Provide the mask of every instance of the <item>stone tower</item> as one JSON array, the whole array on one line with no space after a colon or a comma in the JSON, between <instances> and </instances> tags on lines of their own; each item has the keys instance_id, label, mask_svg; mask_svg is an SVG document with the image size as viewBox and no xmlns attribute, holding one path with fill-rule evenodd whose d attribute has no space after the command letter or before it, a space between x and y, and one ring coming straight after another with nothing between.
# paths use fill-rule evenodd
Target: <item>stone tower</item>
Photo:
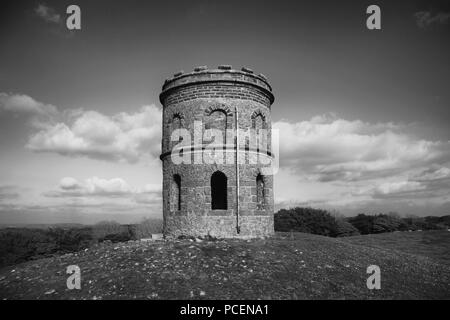
<instances>
[{"instance_id":1,"label":"stone tower","mask_svg":"<svg viewBox=\"0 0 450 320\"><path fill-rule=\"evenodd\" d=\"M163 201L164 235L168 237L188 236L241 237L260 237L270 235L274 233L273 214L273 175L264 173L264 168L271 164L273 157L271 149L271 106L274 100L272 89L264 75L257 75L250 69L233 70L230 66L223 65L214 70L199 66L189 73L178 72L164 83L160 97L163 108L162 160L163 174ZM256 132L268 132L268 137L258 136L256 146L253 139L244 134L253 128ZM223 132L223 136L213 136L207 132ZM236 122L240 131L236 130Z\"/></svg>"}]
</instances>

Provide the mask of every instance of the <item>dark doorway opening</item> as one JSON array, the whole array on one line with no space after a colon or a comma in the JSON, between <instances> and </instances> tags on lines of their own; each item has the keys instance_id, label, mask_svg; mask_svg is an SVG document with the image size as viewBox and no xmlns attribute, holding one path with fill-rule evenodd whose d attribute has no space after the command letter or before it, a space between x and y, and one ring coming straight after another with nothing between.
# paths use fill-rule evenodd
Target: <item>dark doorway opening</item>
<instances>
[{"instance_id":1,"label":"dark doorway opening","mask_svg":"<svg viewBox=\"0 0 450 320\"><path fill-rule=\"evenodd\" d=\"M227 210L227 178L225 174L217 170L211 177L211 198L212 210Z\"/></svg>"}]
</instances>

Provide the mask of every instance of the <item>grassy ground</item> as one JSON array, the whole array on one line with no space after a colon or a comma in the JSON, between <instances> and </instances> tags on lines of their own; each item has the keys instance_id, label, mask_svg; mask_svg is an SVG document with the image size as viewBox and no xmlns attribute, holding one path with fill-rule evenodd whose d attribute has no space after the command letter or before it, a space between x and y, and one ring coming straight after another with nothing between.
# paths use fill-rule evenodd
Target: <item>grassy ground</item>
<instances>
[{"instance_id":1,"label":"grassy ground","mask_svg":"<svg viewBox=\"0 0 450 320\"><path fill-rule=\"evenodd\" d=\"M78 253L28 262L0 270L0 298L7 299L194 299L433 299L441 298L450 299L450 266L438 258L430 257L412 252L408 253L403 244L396 247L391 235L377 240L376 236L371 236L367 245L363 237L337 239L300 233L292 234L287 233L263 240L228 240L213 242L170 241L164 242L132 242L121 244L103 244ZM68 290L66 286L66 267L74 264L81 268L81 290ZM366 267L374 264L381 268L381 290L368 290L366 284ZM408 232L397 236L412 237ZM406 238L404 244L412 241ZM428 246L433 246L430 239Z\"/></svg>"},{"instance_id":2,"label":"grassy ground","mask_svg":"<svg viewBox=\"0 0 450 320\"><path fill-rule=\"evenodd\" d=\"M361 245L376 248L396 250L412 254L428 257L437 261L438 262L450 265L450 232L445 230L432 230L434 231L418 232L398 232L378 234L366 235L341 238L344 241L348 243Z\"/></svg>"}]
</instances>

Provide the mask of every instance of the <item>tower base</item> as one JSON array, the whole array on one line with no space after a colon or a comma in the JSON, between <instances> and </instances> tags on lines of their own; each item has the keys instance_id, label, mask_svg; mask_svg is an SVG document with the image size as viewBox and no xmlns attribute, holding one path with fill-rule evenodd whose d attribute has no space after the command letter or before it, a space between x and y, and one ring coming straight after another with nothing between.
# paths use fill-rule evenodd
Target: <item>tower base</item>
<instances>
[{"instance_id":1,"label":"tower base","mask_svg":"<svg viewBox=\"0 0 450 320\"><path fill-rule=\"evenodd\" d=\"M239 234L237 231L237 221L236 216L200 216L193 214L185 215L173 215L165 219L164 224L164 236L167 238L177 238L181 236L203 237L208 236L219 238L260 238L270 236L274 234L274 230L273 215L243 216L239 216Z\"/></svg>"}]
</instances>

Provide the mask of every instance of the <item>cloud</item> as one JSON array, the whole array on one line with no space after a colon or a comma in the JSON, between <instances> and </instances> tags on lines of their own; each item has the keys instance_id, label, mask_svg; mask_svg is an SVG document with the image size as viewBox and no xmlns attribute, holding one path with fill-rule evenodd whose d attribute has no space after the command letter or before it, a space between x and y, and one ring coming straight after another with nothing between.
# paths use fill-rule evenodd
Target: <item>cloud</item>
<instances>
[{"instance_id":1,"label":"cloud","mask_svg":"<svg viewBox=\"0 0 450 320\"><path fill-rule=\"evenodd\" d=\"M67 191L68 190L78 190L82 188L82 187L76 179L71 177L63 177L65 178L61 179L59 187L63 190Z\"/></svg>"},{"instance_id":2,"label":"cloud","mask_svg":"<svg viewBox=\"0 0 450 320\"><path fill-rule=\"evenodd\" d=\"M425 186L419 182L415 181L401 181L397 182L391 182L383 183L376 187L375 192L377 194L385 195L389 194L389 195L403 192L407 192L421 190L425 189Z\"/></svg>"},{"instance_id":3,"label":"cloud","mask_svg":"<svg viewBox=\"0 0 450 320\"><path fill-rule=\"evenodd\" d=\"M414 16L416 20L416 23L419 28L425 29L431 27L431 26L447 24L449 22L450 18L450 13L444 12L438 12L433 14L431 11L422 11L414 13Z\"/></svg>"},{"instance_id":4,"label":"cloud","mask_svg":"<svg viewBox=\"0 0 450 320\"><path fill-rule=\"evenodd\" d=\"M110 116L94 111L79 109L73 109L61 111L54 105L42 103L25 94L0 93L0 111L8 112L17 115L24 115L28 117L33 131L28 140L26 147L33 151L54 153L71 157L84 157L102 160L135 163L148 156L157 158L160 152L162 111L154 105L144 106L136 112L132 113L123 112Z\"/></svg>"},{"instance_id":5,"label":"cloud","mask_svg":"<svg viewBox=\"0 0 450 320\"><path fill-rule=\"evenodd\" d=\"M56 10L44 4L39 4L35 9L35 14L41 18L45 21L49 23L53 23L57 24L61 23L61 15L56 12Z\"/></svg>"},{"instance_id":6,"label":"cloud","mask_svg":"<svg viewBox=\"0 0 450 320\"><path fill-rule=\"evenodd\" d=\"M446 167L441 167L437 165L434 165L429 168L418 173L412 177L414 180L419 181L435 181L447 179L450 179L450 168Z\"/></svg>"},{"instance_id":7,"label":"cloud","mask_svg":"<svg viewBox=\"0 0 450 320\"><path fill-rule=\"evenodd\" d=\"M13 114L16 117L24 117L29 120L31 127L35 129L41 129L46 127L60 116L60 114L56 106L40 102L25 94L18 94L4 93L0 92L0 116L2 112Z\"/></svg>"},{"instance_id":8,"label":"cloud","mask_svg":"<svg viewBox=\"0 0 450 320\"><path fill-rule=\"evenodd\" d=\"M85 180L83 183L72 177L65 177L60 180L57 190L46 192L44 195L48 197L60 197L64 198L81 197L89 198L92 197L128 198L133 198L138 202L143 203L146 198L150 200L160 199L161 189L160 185L147 184L141 188L132 188L124 179L120 178L105 179L94 176Z\"/></svg>"},{"instance_id":9,"label":"cloud","mask_svg":"<svg viewBox=\"0 0 450 320\"><path fill-rule=\"evenodd\" d=\"M450 201L450 141L437 141L418 137L414 132L414 126L394 123L370 123L359 120L345 120L335 116L323 115L314 117L308 121L290 122L284 120L273 123L273 127L279 130L280 170L275 179L275 195L277 208L299 205L341 210L346 213L380 210L409 212L413 206L416 214L428 205L429 210L422 212L422 215L433 211L439 214L444 214L449 212L437 212L438 208L444 208L443 204Z\"/></svg>"},{"instance_id":10,"label":"cloud","mask_svg":"<svg viewBox=\"0 0 450 320\"><path fill-rule=\"evenodd\" d=\"M81 196L86 195L109 196L117 196L130 194L132 191L130 186L124 180L120 178L106 179L102 179L94 176L94 177L87 179L84 184L79 183L77 180L71 177L67 177L63 178L60 182L60 187L63 193L68 193L72 195L77 195Z\"/></svg>"},{"instance_id":11,"label":"cloud","mask_svg":"<svg viewBox=\"0 0 450 320\"><path fill-rule=\"evenodd\" d=\"M161 131L161 110L152 105L142 107L137 113L129 114L124 112L111 116L107 116L95 111L82 111L77 113L67 123L61 122L49 126L33 134L28 141L27 148L39 152L50 152L71 157L77 157L81 156L96 159L134 163L147 155L158 156L160 151Z\"/></svg>"},{"instance_id":12,"label":"cloud","mask_svg":"<svg viewBox=\"0 0 450 320\"><path fill-rule=\"evenodd\" d=\"M18 199L20 195L19 194L17 191L17 187L16 186L4 185L2 186L0 186L0 203L1 203L5 200L9 200Z\"/></svg>"},{"instance_id":13,"label":"cloud","mask_svg":"<svg viewBox=\"0 0 450 320\"><path fill-rule=\"evenodd\" d=\"M58 112L56 107L52 105L39 102L27 95L21 94L16 94L0 93L0 110L8 111L19 114L44 115L48 116L50 115L54 115Z\"/></svg>"},{"instance_id":14,"label":"cloud","mask_svg":"<svg viewBox=\"0 0 450 320\"><path fill-rule=\"evenodd\" d=\"M417 138L406 132L407 126L390 123L371 124L357 120L351 121L328 116L317 116L308 121L293 123L285 121L274 122L273 127L279 129L280 137L279 145L281 166L292 168L298 173L307 175L308 179L325 182L336 181L356 181L391 176L412 168L417 168L428 165L434 161L450 160L450 142L431 141Z\"/></svg>"}]
</instances>

